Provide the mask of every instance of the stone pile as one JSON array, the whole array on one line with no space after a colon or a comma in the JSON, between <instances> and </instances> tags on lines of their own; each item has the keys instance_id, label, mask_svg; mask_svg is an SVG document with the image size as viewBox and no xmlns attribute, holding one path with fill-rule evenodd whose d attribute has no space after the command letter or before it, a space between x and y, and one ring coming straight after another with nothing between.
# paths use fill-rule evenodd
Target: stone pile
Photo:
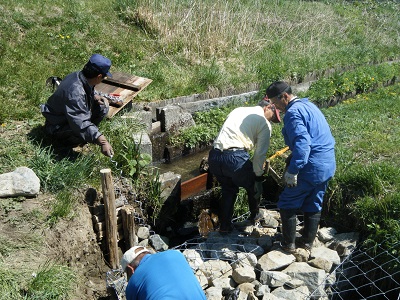
<instances>
[{"instance_id":1,"label":"stone pile","mask_svg":"<svg viewBox=\"0 0 400 300\"><path fill-rule=\"evenodd\" d=\"M328 299L329 286L335 282L335 269L355 248L359 237L358 233L344 233L338 234L335 229L330 227L320 228L311 253L298 247L295 254L286 253L280 249L279 242L281 235L278 230L280 223L280 217L277 211L261 209L263 216L259 224L251 225L246 221L234 223L236 229L228 234L222 234L216 231L209 233L207 238L194 241L189 241L175 248L182 251L197 277L206 294L208 300L236 299L251 300L296 299ZM140 229L139 243L144 246L151 245L157 252L166 250L168 241L157 235L151 236L147 230ZM301 232L301 225L297 228ZM146 234L142 234L145 230Z\"/></svg>"}]
</instances>

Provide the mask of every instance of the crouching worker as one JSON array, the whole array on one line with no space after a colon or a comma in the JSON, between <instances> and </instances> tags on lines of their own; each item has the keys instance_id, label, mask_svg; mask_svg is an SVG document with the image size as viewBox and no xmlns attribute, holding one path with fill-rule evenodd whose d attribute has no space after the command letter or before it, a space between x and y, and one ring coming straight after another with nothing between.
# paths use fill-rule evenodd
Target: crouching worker
<instances>
[{"instance_id":1,"label":"crouching worker","mask_svg":"<svg viewBox=\"0 0 400 300\"><path fill-rule=\"evenodd\" d=\"M127 300L148 300L152 299L157 300L163 299L186 300L206 300L205 295L197 279L183 254L177 250L169 250L152 254L148 249L142 246L135 246L124 253L120 263L122 268L127 273L128 283L126 290L126 296Z\"/></svg>"},{"instance_id":2,"label":"crouching worker","mask_svg":"<svg viewBox=\"0 0 400 300\"><path fill-rule=\"evenodd\" d=\"M222 127L217 137L214 141L213 147L210 151L208 160L210 172L215 176L221 185L222 199L219 210L219 217L220 225L219 232L222 234L228 233L232 231L232 220L236 198L240 187L244 188L247 193L250 214L248 221L254 224L259 217L259 207L260 199L263 193L263 187L262 185L265 159L270 143L271 132L272 128L270 122L279 123L280 119L279 110L268 101L262 99L257 106L247 107L239 107L235 109L229 114ZM249 151L254 149L254 153L252 161Z\"/></svg>"},{"instance_id":3,"label":"crouching worker","mask_svg":"<svg viewBox=\"0 0 400 300\"><path fill-rule=\"evenodd\" d=\"M71 73L64 78L54 93L49 98L46 104L41 104L41 112L45 119L45 130L53 139L57 143L61 146L71 148L88 143L98 144L101 148L101 152L105 155L111 157L113 154L113 149L105 137L99 130L98 125L108 113L109 107L106 99L94 94L94 87L98 84L102 82L104 78L111 77L110 69L111 65L111 61L107 58L99 54L93 54L85 65L83 70Z\"/></svg>"}]
</instances>

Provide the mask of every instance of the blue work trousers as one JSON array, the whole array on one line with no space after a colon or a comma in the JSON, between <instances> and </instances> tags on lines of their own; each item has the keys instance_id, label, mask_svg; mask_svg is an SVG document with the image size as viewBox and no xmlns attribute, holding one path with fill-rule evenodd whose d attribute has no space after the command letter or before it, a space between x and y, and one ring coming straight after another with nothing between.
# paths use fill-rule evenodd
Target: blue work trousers
<instances>
[{"instance_id":1,"label":"blue work trousers","mask_svg":"<svg viewBox=\"0 0 400 300\"><path fill-rule=\"evenodd\" d=\"M220 231L230 231L235 201L240 187L244 188L247 192L249 209L252 214L256 214L259 209L259 204L257 199L255 199L255 192L254 188L255 180L255 174L253 170L253 166L250 160L250 155L244 150L228 151L230 150L221 151L216 149L212 149L209 154L208 162L210 171L217 179L221 186L222 194L222 202L219 207L219 211Z\"/></svg>"},{"instance_id":2,"label":"blue work trousers","mask_svg":"<svg viewBox=\"0 0 400 300\"><path fill-rule=\"evenodd\" d=\"M323 199L328 185L328 180L320 184L315 185L305 180L298 176L297 187L286 187L280 195L278 203L278 208L286 210L299 209L304 212L314 213L322 210Z\"/></svg>"}]
</instances>

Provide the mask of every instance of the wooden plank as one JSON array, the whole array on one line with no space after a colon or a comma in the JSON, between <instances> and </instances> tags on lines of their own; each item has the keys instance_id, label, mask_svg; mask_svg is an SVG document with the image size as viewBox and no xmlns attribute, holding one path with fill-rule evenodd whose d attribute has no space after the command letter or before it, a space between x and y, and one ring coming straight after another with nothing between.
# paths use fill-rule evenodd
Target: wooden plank
<instances>
[{"instance_id":1,"label":"wooden plank","mask_svg":"<svg viewBox=\"0 0 400 300\"><path fill-rule=\"evenodd\" d=\"M208 173L205 173L186 181L181 184L181 200L184 200L205 190L206 190Z\"/></svg>"},{"instance_id":2,"label":"wooden plank","mask_svg":"<svg viewBox=\"0 0 400 300\"><path fill-rule=\"evenodd\" d=\"M103 80L103 83L114 86L134 91L138 91L142 89L144 84L146 84L146 83L148 79L146 78L135 76L131 77L124 74L116 74L118 75L122 75L117 78L114 75L113 78L108 78Z\"/></svg>"},{"instance_id":3,"label":"wooden plank","mask_svg":"<svg viewBox=\"0 0 400 300\"><path fill-rule=\"evenodd\" d=\"M111 106L107 115L108 119L112 117L128 104L145 88L153 81L147 78L137 76L123 73L119 72L113 72L113 78L104 80L101 84L96 85L95 90L99 92L110 94L119 94L121 99L122 99L123 103L120 107L115 107ZM115 86L116 82L119 82L122 86ZM132 90L133 87L137 88L136 90Z\"/></svg>"}]
</instances>

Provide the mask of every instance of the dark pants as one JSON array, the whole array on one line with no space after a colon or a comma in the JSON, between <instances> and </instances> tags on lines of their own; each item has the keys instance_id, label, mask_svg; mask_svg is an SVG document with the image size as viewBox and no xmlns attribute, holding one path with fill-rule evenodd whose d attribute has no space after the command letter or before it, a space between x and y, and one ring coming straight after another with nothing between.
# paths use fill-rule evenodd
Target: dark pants
<instances>
[{"instance_id":1,"label":"dark pants","mask_svg":"<svg viewBox=\"0 0 400 300\"><path fill-rule=\"evenodd\" d=\"M231 230L231 222L233 214L234 206L238 192L240 187L244 188L247 193L250 213L255 215L259 209L259 205L258 201L255 197L254 185L255 183L255 175L253 171L253 166L250 160L250 156L245 150L227 151L223 151L212 149L209 154L208 162L210 171L217 179L221 185L222 193L222 201L219 210L220 231L227 231Z\"/></svg>"},{"instance_id":2,"label":"dark pants","mask_svg":"<svg viewBox=\"0 0 400 300\"><path fill-rule=\"evenodd\" d=\"M67 147L75 147L79 145L83 145L87 143L81 136L72 130L68 123L60 125L55 125L51 124L46 121L45 126L46 131L59 145ZM97 105L93 107L91 121L94 125L98 126L101 121L102 121L109 111L109 107L104 105Z\"/></svg>"}]
</instances>

